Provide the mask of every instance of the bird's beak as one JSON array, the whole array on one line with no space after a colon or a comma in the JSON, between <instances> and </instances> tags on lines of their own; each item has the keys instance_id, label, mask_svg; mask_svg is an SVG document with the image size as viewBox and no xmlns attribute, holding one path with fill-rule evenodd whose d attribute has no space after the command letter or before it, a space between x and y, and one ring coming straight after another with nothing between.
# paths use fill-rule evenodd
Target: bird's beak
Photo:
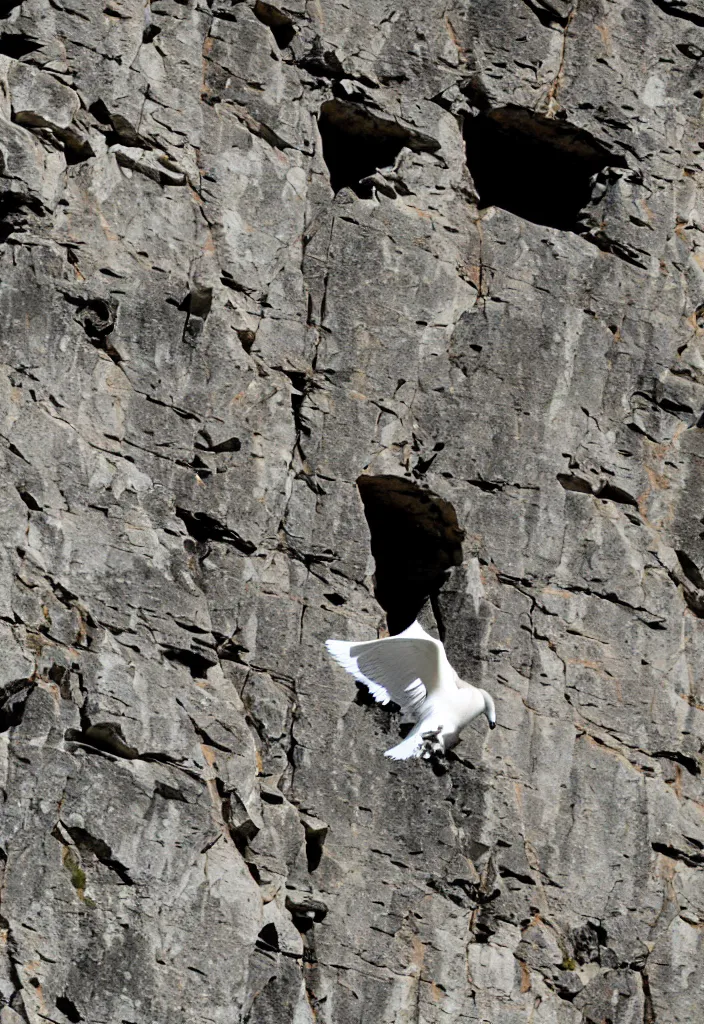
<instances>
[{"instance_id":1,"label":"bird's beak","mask_svg":"<svg viewBox=\"0 0 704 1024\"><path fill-rule=\"evenodd\" d=\"M489 722L489 726L492 730L496 728L496 722Z\"/></svg>"}]
</instances>

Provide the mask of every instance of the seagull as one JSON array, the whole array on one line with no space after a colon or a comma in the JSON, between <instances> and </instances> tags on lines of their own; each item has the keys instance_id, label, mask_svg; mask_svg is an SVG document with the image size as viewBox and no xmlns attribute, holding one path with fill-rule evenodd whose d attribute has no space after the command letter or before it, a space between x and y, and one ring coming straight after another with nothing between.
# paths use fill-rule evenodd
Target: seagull
<instances>
[{"instance_id":1,"label":"seagull","mask_svg":"<svg viewBox=\"0 0 704 1024\"><path fill-rule=\"evenodd\" d=\"M426 632L415 620L407 629L396 635L381 639L357 643L330 639L326 641L326 647L331 656L358 681L364 684L377 702L384 705L392 701L399 705L405 717L416 723L410 733L398 744L385 752L385 756L395 760L421 757L425 759L444 754L458 743L462 729L481 714L485 714L492 730L496 725L495 703L489 693L462 680L448 662L443 644Z\"/></svg>"}]
</instances>

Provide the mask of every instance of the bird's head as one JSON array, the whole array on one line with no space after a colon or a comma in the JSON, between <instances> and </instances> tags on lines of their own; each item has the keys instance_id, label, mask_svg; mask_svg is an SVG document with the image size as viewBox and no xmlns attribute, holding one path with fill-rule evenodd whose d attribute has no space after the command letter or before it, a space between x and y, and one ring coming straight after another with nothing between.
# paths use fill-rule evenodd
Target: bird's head
<instances>
[{"instance_id":1,"label":"bird's head","mask_svg":"<svg viewBox=\"0 0 704 1024\"><path fill-rule=\"evenodd\" d=\"M484 709L483 713L486 715L489 725L492 730L496 727L496 713L493 699L487 691L481 689L481 693L484 699Z\"/></svg>"}]
</instances>

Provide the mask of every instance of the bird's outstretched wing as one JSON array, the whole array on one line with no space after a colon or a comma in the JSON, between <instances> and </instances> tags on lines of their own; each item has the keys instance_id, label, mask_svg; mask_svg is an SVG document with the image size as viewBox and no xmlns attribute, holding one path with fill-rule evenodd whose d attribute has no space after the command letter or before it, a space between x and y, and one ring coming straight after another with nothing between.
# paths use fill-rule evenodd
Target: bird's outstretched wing
<instances>
[{"instance_id":1,"label":"bird's outstretched wing","mask_svg":"<svg viewBox=\"0 0 704 1024\"><path fill-rule=\"evenodd\" d=\"M447 686L456 686L441 643L427 633L416 621L401 634L383 639L359 643L330 640L326 641L326 647L334 659L359 681L365 684L376 701L385 705L391 700L398 704L404 713L418 716L427 697Z\"/></svg>"}]
</instances>

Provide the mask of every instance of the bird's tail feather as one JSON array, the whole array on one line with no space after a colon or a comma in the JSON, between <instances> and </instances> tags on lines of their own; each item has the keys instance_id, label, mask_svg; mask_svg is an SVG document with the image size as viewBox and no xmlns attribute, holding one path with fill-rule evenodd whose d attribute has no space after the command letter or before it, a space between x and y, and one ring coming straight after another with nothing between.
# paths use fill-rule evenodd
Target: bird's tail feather
<instances>
[{"instance_id":1,"label":"bird's tail feather","mask_svg":"<svg viewBox=\"0 0 704 1024\"><path fill-rule=\"evenodd\" d=\"M394 760L403 760L418 757L423 746L423 740L421 734L421 723L418 723L400 743L386 751L384 756ZM424 732L426 728L424 724L422 728Z\"/></svg>"}]
</instances>

